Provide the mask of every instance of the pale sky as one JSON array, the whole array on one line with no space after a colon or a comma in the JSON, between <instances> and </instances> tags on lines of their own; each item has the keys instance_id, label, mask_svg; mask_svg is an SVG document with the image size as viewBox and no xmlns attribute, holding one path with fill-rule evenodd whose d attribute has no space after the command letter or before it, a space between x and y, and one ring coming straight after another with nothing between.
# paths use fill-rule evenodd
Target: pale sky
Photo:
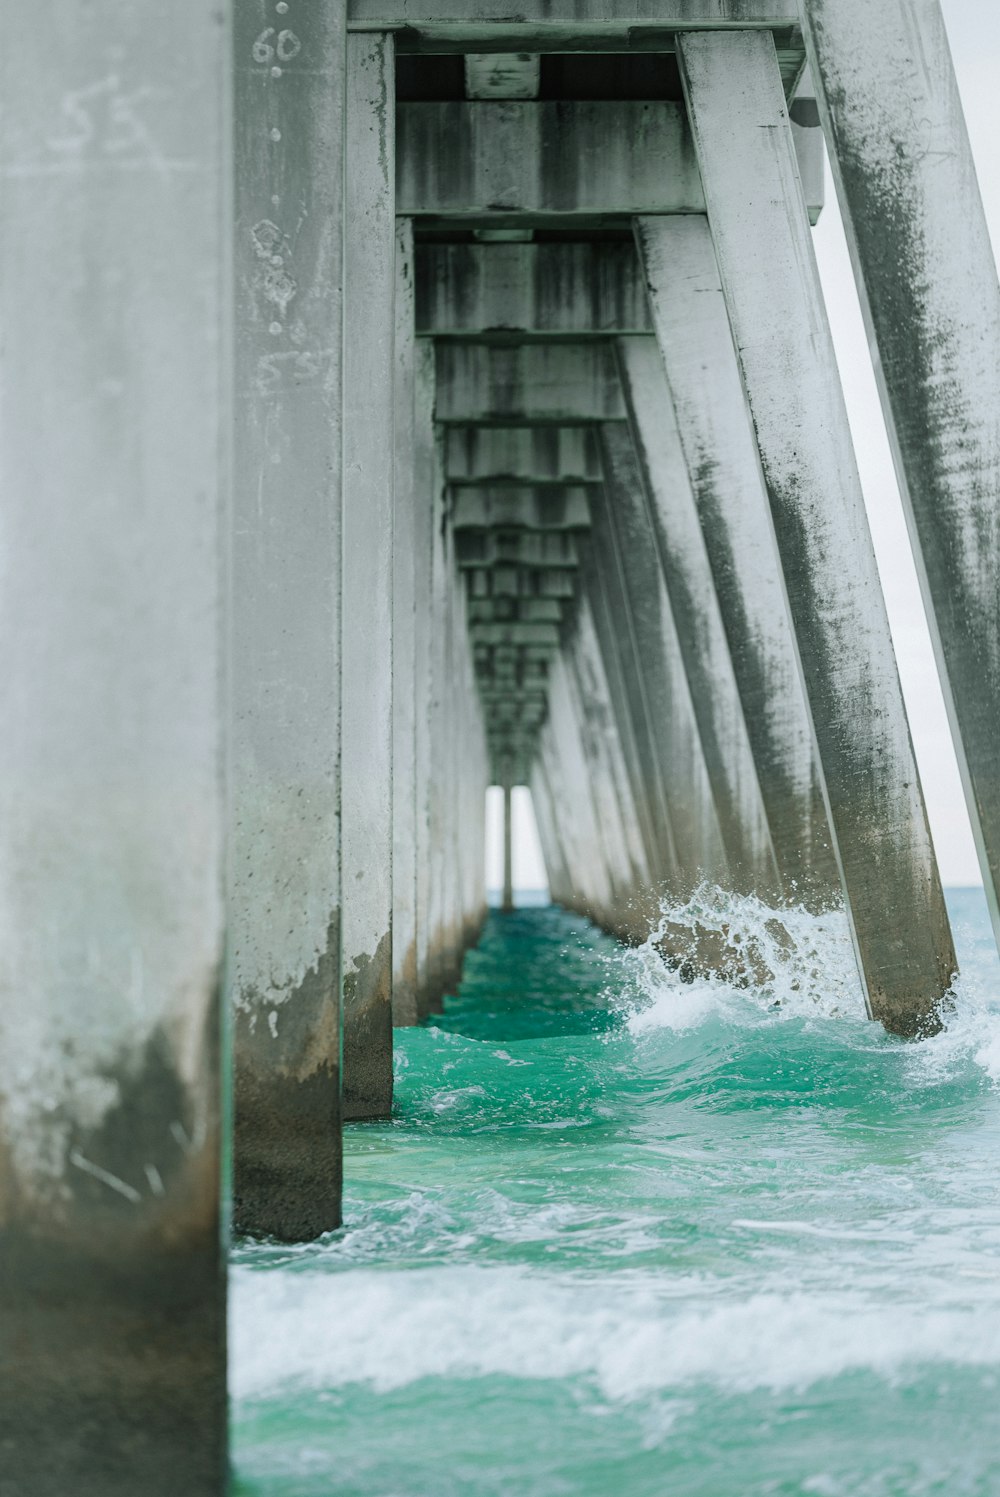
<instances>
[{"instance_id":1,"label":"pale sky","mask_svg":"<svg viewBox=\"0 0 1000 1497\"><path fill-rule=\"evenodd\" d=\"M835 194L828 172L826 208L813 234L907 705L942 878L946 885L981 883L981 879L935 665ZM1000 86L1000 5L994 0L941 0L994 247L1000 246ZM514 818L516 887L542 887L545 879L527 792L517 798ZM499 838L498 791L488 813L487 883L494 888L500 884L502 851Z\"/></svg>"}]
</instances>

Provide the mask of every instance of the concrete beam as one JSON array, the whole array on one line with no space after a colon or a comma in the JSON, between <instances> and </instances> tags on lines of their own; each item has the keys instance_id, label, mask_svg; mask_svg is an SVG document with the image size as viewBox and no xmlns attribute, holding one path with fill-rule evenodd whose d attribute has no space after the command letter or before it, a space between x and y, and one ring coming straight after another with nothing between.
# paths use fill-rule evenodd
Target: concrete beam
<instances>
[{"instance_id":1,"label":"concrete beam","mask_svg":"<svg viewBox=\"0 0 1000 1497\"><path fill-rule=\"evenodd\" d=\"M532 598L526 599L500 599L469 600L468 616L471 622L499 622L510 621L536 623L559 623L564 616L564 605L561 599Z\"/></svg>"},{"instance_id":2,"label":"concrete beam","mask_svg":"<svg viewBox=\"0 0 1000 1497\"><path fill-rule=\"evenodd\" d=\"M911 1035L937 1026L937 1007L955 972L955 955L912 747L812 243L798 187L798 173L772 40L746 32L732 35L688 34L679 41L681 72L705 188L719 268L759 449L812 716L858 955L872 1014L893 1031Z\"/></svg>"},{"instance_id":3,"label":"concrete beam","mask_svg":"<svg viewBox=\"0 0 1000 1497\"><path fill-rule=\"evenodd\" d=\"M444 435L444 459L447 479L451 484L480 483L495 484L501 481L539 485L543 483L570 484L601 481L600 463L593 431L585 426L567 426L544 428L525 426L489 427L466 425L449 427Z\"/></svg>"},{"instance_id":4,"label":"concrete beam","mask_svg":"<svg viewBox=\"0 0 1000 1497\"><path fill-rule=\"evenodd\" d=\"M683 106L667 101L598 100L590 101L400 102L397 106L397 196L399 213L471 227L516 228L564 227L576 221L601 223L637 214L704 213L705 199ZM812 222L817 220L823 204L823 145L821 132L791 125Z\"/></svg>"},{"instance_id":5,"label":"concrete beam","mask_svg":"<svg viewBox=\"0 0 1000 1497\"><path fill-rule=\"evenodd\" d=\"M437 390L436 416L440 423L467 426L471 424L507 426L514 424L565 425L624 418L624 410L613 350L605 343L576 344L527 344L511 348L442 342L436 346Z\"/></svg>"},{"instance_id":6,"label":"concrete beam","mask_svg":"<svg viewBox=\"0 0 1000 1497\"><path fill-rule=\"evenodd\" d=\"M568 599L574 596L576 589L576 572L569 568L543 567L512 567L508 565L499 565L491 569L482 568L466 571L469 598L547 598Z\"/></svg>"},{"instance_id":7,"label":"concrete beam","mask_svg":"<svg viewBox=\"0 0 1000 1497\"><path fill-rule=\"evenodd\" d=\"M455 530L497 527L506 528L513 527L552 531L570 531L588 527L590 523L587 490L581 486L527 488L508 485L492 487L457 488L450 493L451 526Z\"/></svg>"},{"instance_id":8,"label":"concrete beam","mask_svg":"<svg viewBox=\"0 0 1000 1497\"><path fill-rule=\"evenodd\" d=\"M487 530L459 532L455 537L455 563L460 568L511 566L518 568L551 566L563 571L578 564L575 534L562 531Z\"/></svg>"},{"instance_id":9,"label":"concrete beam","mask_svg":"<svg viewBox=\"0 0 1000 1497\"><path fill-rule=\"evenodd\" d=\"M997 724L1000 719L1000 417L1000 289L939 0L887 0L877 6L808 0L802 12L840 197L891 437L995 933L1000 942L1000 776L997 771Z\"/></svg>"},{"instance_id":10,"label":"concrete beam","mask_svg":"<svg viewBox=\"0 0 1000 1497\"><path fill-rule=\"evenodd\" d=\"M647 296L635 247L629 243L601 242L478 245L460 244L425 244L417 253L416 312L418 333L437 336L464 337L516 333L524 337L581 336L652 332Z\"/></svg>"},{"instance_id":11,"label":"concrete beam","mask_svg":"<svg viewBox=\"0 0 1000 1497\"><path fill-rule=\"evenodd\" d=\"M536 54L511 53L502 54L470 54L464 57L465 87L466 97L470 99L530 99L538 96L540 77L540 57Z\"/></svg>"},{"instance_id":12,"label":"concrete beam","mask_svg":"<svg viewBox=\"0 0 1000 1497\"><path fill-rule=\"evenodd\" d=\"M0 1381L0 1486L27 1497L73 1492L80 1497L216 1497L226 1486L225 1260L220 1209L220 985L223 968L223 628L219 585L220 521L228 515L231 424L229 356L232 156L222 99L229 99L231 5L40 1L30 11L31 46L4 55L0 161L7 229L0 244L0 472L3 490L3 585L0 589L0 988Z\"/></svg>"},{"instance_id":13,"label":"concrete beam","mask_svg":"<svg viewBox=\"0 0 1000 1497\"><path fill-rule=\"evenodd\" d=\"M345 1119L389 1116L392 1096L392 645L395 314L396 247L393 190L393 114L384 104L395 95L392 38L356 34L348 40L344 311L344 375L342 663L341 842L343 1012L343 1098Z\"/></svg>"},{"instance_id":14,"label":"concrete beam","mask_svg":"<svg viewBox=\"0 0 1000 1497\"><path fill-rule=\"evenodd\" d=\"M313 170L317 156L342 159L345 40L336 9L295 23L300 48L292 66L275 70L254 58L267 20L263 4L250 4L238 12L236 47L236 434L231 590L232 811L229 903L234 1014L234 1224L237 1230L292 1241L312 1238L340 1224L340 804L341 304L330 288L341 283L342 174Z\"/></svg>"},{"instance_id":15,"label":"concrete beam","mask_svg":"<svg viewBox=\"0 0 1000 1497\"><path fill-rule=\"evenodd\" d=\"M664 575L706 769L726 855L731 886L773 900L782 887L719 604L662 363L653 339L622 339L618 346L622 378L632 429L600 428L606 466L616 474L618 486L646 493L650 532L636 521L635 545L651 538ZM625 520L631 509L622 507L620 512Z\"/></svg>"},{"instance_id":16,"label":"concrete beam","mask_svg":"<svg viewBox=\"0 0 1000 1497\"><path fill-rule=\"evenodd\" d=\"M556 625L541 623L520 623L513 621L505 623L470 624L469 633L473 644L498 645L532 645L557 650L559 643L559 631Z\"/></svg>"},{"instance_id":17,"label":"concrete beam","mask_svg":"<svg viewBox=\"0 0 1000 1497\"><path fill-rule=\"evenodd\" d=\"M788 896L821 910L841 901L840 877L833 851L812 733L770 513L707 221L700 218L639 220L637 230L669 393L690 488L696 505L779 871ZM643 442L655 443L663 430L660 406L643 407L633 411ZM672 527L676 492L685 483L683 474L662 493L663 526ZM650 464L655 473L663 472L662 461Z\"/></svg>"},{"instance_id":18,"label":"concrete beam","mask_svg":"<svg viewBox=\"0 0 1000 1497\"><path fill-rule=\"evenodd\" d=\"M349 11L350 29L381 31L395 29L403 31L402 48L433 51L449 47L468 53L478 42L485 51L603 50L617 42L620 48L644 47L659 51L673 47L673 32L687 28L779 28L790 35L782 39L802 53L801 37L796 36L799 18L797 0L673 0L667 5L654 6L631 0L548 0L534 8L509 4L507 0L352 0Z\"/></svg>"}]
</instances>

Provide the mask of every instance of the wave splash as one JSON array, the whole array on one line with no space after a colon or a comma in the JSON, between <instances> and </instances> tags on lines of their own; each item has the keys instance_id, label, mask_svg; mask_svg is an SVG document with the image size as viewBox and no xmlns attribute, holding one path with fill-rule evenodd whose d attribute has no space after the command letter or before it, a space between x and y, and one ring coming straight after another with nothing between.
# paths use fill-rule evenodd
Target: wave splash
<instances>
[{"instance_id":1,"label":"wave splash","mask_svg":"<svg viewBox=\"0 0 1000 1497\"><path fill-rule=\"evenodd\" d=\"M800 1017L865 1018L864 1005L846 913L839 908L816 915L800 905L776 909L752 894L740 895L703 883L686 900L663 899L657 923L645 943L629 954L625 962L627 981L622 994L620 973L615 976L629 1029L634 1035L665 1027L680 1031L697 1026L714 1013L731 1019L779 1011Z\"/></svg>"},{"instance_id":2,"label":"wave splash","mask_svg":"<svg viewBox=\"0 0 1000 1497\"><path fill-rule=\"evenodd\" d=\"M634 1037L669 1029L677 1033L695 1029L712 1019L743 1028L782 1019L838 1021L838 1038L849 1046L886 1040L882 1029L868 1024L846 911L841 908L813 914L802 906L772 907L754 895L740 895L703 883L687 900L662 900L658 922L645 943L616 963L611 1000ZM912 1083L938 1084L970 1063L994 1085L1000 1086L1000 989L993 953L986 962L972 960L956 980L943 1013L943 1028L936 1036L916 1042L892 1041L905 1049Z\"/></svg>"},{"instance_id":3,"label":"wave splash","mask_svg":"<svg viewBox=\"0 0 1000 1497\"><path fill-rule=\"evenodd\" d=\"M890 1379L935 1364L994 1367L1000 1327L996 1285L983 1286L981 1310L975 1318L954 1307L872 1303L860 1294L755 1293L741 1300L677 1302L682 1285L674 1282L670 1297L616 1286L585 1286L516 1269L453 1268L404 1272L364 1271L315 1277L292 1273L264 1274L236 1270L232 1390L238 1401L257 1399L287 1384L316 1389L364 1382L383 1392L429 1378L511 1377L531 1380L584 1379L608 1402L626 1402L704 1382L734 1392L804 1389L817 1382L862 1369ZM690 1283L692 1294L705 1285Z\"/></svg>"}]
</instances>

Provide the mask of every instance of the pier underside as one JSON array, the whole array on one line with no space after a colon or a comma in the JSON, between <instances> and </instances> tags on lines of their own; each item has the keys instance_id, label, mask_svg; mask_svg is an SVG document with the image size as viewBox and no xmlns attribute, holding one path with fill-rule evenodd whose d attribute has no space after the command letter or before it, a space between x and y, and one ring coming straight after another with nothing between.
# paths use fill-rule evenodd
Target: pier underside
<instances>
[{"instance_id":1,"label":"pier underside","mask_svg":"<svg viewBox=\"0 0 1000 1497\"><path fill-rule=\"evenodd\" d=\"M394 1031L440 1010L485 919L483 804L487 787L530 787L553 901L690 972L717 967L720 941L673 930L661 912L704 885L781 907L846 911L868 1016L907 1038L934 1033L956 964L811 238L824 201L824 141L845 218L992 915L1000 881L1000 294L937 0L542 0L511 15L500 0L244 0L156 7L148 0L37 0L30 59L6 57L0 151L10 232L0 245L3 316L0 829L0 1260L15 1333L0 1343L0 1459L14 1461L17 1493L218 1494L225 1484L223 1235L230 1206L237 1231L302 1242L341 1224L342 1124L391 1115ZM65 1374L93 1339L92 1387L63 1438ZM83 1451L104 1451L90 1488L76 1480Z\"/></svg>"}]
</instances>

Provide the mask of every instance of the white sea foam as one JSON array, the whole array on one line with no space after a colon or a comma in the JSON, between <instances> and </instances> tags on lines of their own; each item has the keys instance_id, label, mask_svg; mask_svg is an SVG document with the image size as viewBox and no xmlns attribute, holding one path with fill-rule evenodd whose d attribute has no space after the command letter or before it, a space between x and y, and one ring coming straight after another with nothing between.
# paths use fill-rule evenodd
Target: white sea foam
<instances>
[{"instance_id":1,"label":"white sea foam","mask_svg":"<svg viewBox=\"0 0 1000 1497\"><path fill-rule=\"evenodd\" d=\"M842 909L814 915L801 907L773 909L755 897L735 895L706 884L684 902L663 902L659 924L644 945L624 957L628 977L622 999L628 1030L638 1038L666 1029L679 1033L695 1029L714 1018L741 1027L788 1018L842 1021L865 1020L864 1004L847 918ZM969 960L943 1013L944 1027L935 1037L906 1047L909 1076L915 1086L938 1085L971 1064L1000 1088L1000 992L993 951L983 961ZM686 932L692 955L706 948L721 968L740 965L755 976L745 983L734 979L733 970L712 972L688 982L665 962L660 949L666 934L683 949ZM871 1043L873 1035L866 1025L852 1022L844 1034L845 1044Z\"/></svg>"},{"instance_id":2,"label":"white sea foam","mask_svg":"<svg viewBox=\"0 0 1000 1497\"><path fill-rule=\"evenodd\" d=\"M864 1018L864 1005L846 916L841 909L814 915L802 907L772 908L753 895L738 895L705 884L684 902L663 901L659 922L646 942L626 958L629 971L626 1005L628 1028L637 1036L663 1027L684 1032L720 1015L733 1022L754 1022L764 1013L799 1017ZM678 954L679 968L667 966L662 953L666 944ZM709 972L685 981L708 962Z\"/></svg>"},{"instance_id":3,"label":"white sea foam","mask_svg":"<svg viewBox=\"0 0 1000 1497\"><path fill-rule=\"evenodd\" d=\"M261 1399L293 1386L313 1391L363 1382L382 1392L428 1378L513 1377L527 1379L582 1379L610 1402L631 1401L706 1381L732 1392L796 1389L858 1369L895 1381L930 1363L990 1367L1000 1362L1000 1299L984 1293L975 1307L877 1302L852 1294L757 1293L742 1300L706 1300L707 1283L671 1284L671 1298L596 1281L575 1282L510 1268L452 1267L405 1271L354 1270L348 1273L236 1270L233 1275L232 1387L237 1400Z\"/></svg>"}]
</instances>

